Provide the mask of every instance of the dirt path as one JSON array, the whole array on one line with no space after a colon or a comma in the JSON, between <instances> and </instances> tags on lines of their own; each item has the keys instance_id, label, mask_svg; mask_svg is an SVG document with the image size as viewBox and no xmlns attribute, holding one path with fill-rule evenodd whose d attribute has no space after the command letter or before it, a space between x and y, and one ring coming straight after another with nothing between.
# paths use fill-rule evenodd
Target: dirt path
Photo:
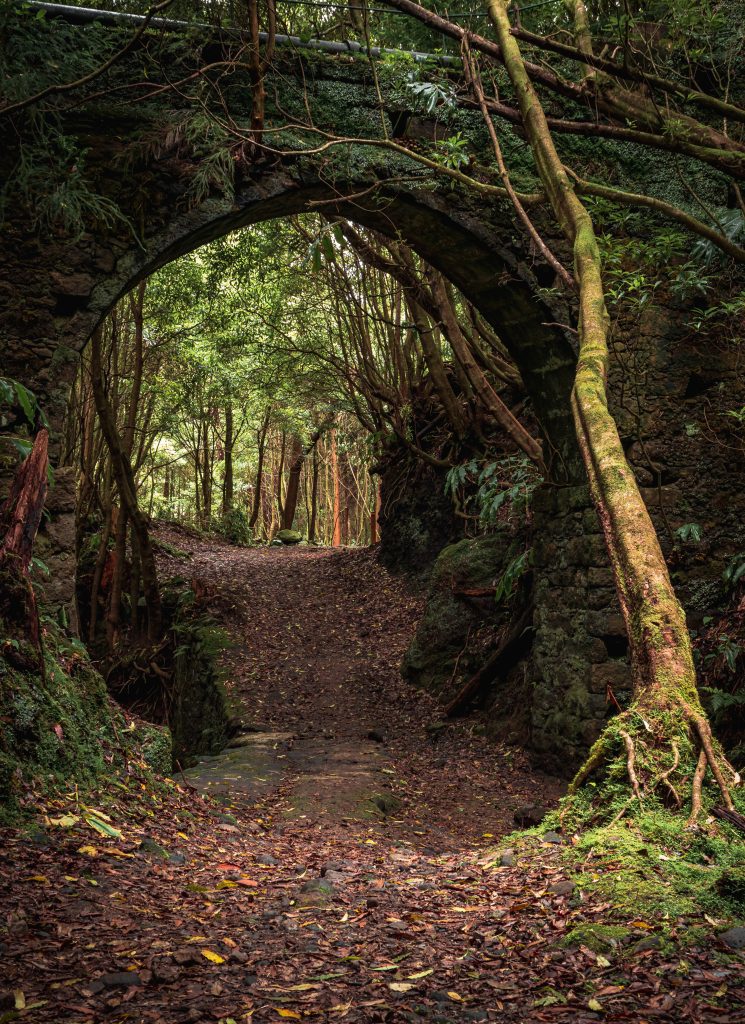
<instances>
[{"instance_id":1,"label":"dirt path","mask_svg":"<svg viewBox=\"0 0 745 1024\"><path fill-rule=\"evenodd\" d=\"M182 780L152 790L135 765L81 803L77 792L39 808L39 828L0 834L0 1021L27 1020L58 1024L270 1024L284 1020L358 1024L496 1022L737 1022L745 1019L742 961L710 949L671 949L655 941L659 923L630 920L598 946L585 926L606 921L610 906L584 893L581 879L600 869L590 856L573 855L571 843L541 829L512 855L495 844L510 827L515 805L556 796L556 783L530 774L524 756L473 734L474 719L432 732L438 710L426 696L403 686L396 668L419 605L364 552L245 550L195 543L188 571L204 581L215 609L238 643L228 655L229 689L247 721L264 728L218 759L205 761ZM108 839L85 820L91 806L122 833Z\"/></svg>"},{"instance_id":2,"label":"dirt path","mask_svg":"<svg viewBox=\"0 0 745 1024\"><path fill-rule=\"evenodd\" d=\"M379 825L389 842L406 841L416 847L450 851L484 845L513 828L515 808L526 803L554 804L562 788L556 781L530 771L525 756L474 734L477 718L443 727L437 702L403 683L398 667L421 610L421 601L407 593L405 583L388 575L367 551L330 551L304 547L240 550L195 544L190 571L210 588L210 604L236 644L227 656L228 691L237 713L256 732L241 736L227 758L210 759L186 774L192 783L239 808L252 796L271 798L274 812L312 824L357 820Z\"/></svg>"}]
</instances>

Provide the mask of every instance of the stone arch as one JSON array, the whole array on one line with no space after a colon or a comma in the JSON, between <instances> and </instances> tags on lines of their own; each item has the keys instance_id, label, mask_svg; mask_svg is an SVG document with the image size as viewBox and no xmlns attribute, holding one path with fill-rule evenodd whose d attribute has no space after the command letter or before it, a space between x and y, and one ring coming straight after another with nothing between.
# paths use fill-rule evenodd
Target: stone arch
<instances>
[{"instance_id":1,"label":"stone arch","mask_svg":"<svg viewBox=\"0 0 745 1024\"><path fill-rule=\"evenodd\" d=\"M324 183L319 177L302 177L280 166L255 179L229 200L216 197L194 208L182 207L178 194L149 218L143 246L134 237L103 231L87 233L79 241L55 244L24 232L21 225L9 224L10 231L23 245L24 258L17 257L20 248L8 247L4 256L7 297L0 305L6 372L35 390L45 402L53 424L59 422L76 359L93 330L116 301L139 281L173 260L213 240L251 224L313 210L330 211L390 236L400 235L416 251L445 274L475 305L501 336L520 369L551 450L562 456L556 471L563 476L574 459L574 441L569 406L575 355L566 335L555 324L557 314L537 292L538 286L524 253L514 244L512 219L505 210L489 210L463 196L436 190L395 188L382 183L361 200L354 198L360 191L369 191L369 182Z\"/></svg>"}]
</instances>

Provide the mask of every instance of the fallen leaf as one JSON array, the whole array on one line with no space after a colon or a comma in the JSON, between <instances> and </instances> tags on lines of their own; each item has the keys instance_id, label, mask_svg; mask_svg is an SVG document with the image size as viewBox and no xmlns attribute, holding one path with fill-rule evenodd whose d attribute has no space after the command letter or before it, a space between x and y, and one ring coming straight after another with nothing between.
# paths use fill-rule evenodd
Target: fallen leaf
<instances>
[{"instance_id":1,"label":"fallen leaf","mask_svg":"<svg viewBox=\"0 0 745 1024\"><path fill-rule=\"evenodd\" d=\"M277 1008L275 1012L281 1017L286 1018L297 1019L301 1019L301 1014L295 1011L282 1008Z\"/></svg>"},{"instance_id":2,"label":"fallen leaf","mask_svg":"<svg viewBox=\"0 0 745 1024\"><path fill-rule=\"evenodd\" d=\"M98 856L98 849L90 845L84 845L78 848L77 852L85 855L90 857L94 857Z\"/></svg>"},{"instance_id":3,"label":"fallen leaf","mask_svg":"<svg viewBox=\"0 0 745 1024\"><path fill-rule=\"evenodd\" d=\"M410 990L414 987L413 985L405 982L399 982L395 983L390 983L388 987L393 991L402 993L406 992Z\"/></svg>"},{"instance_id":4,"label":"fallen leaf","mask_svg":"<svg viewBox=\"0 0 745 1024\"><path fill-rule=\"evenodd\" d=\"M407 976L409 979L413 980L420 979L429 975L434 972L434 968L429 968Z\"/></svg>"},{"instance_id":5,"label":"fallen leaf","mask_svg":"<svg viewBox=\"0 0 745 1024\"><path fill-rule=\"evenodd\" d=\"M592 997L588 1002L588 1008L596 1012L602 1012L602 1006L598 1000Z\"/></svg>"},{"instance_id":6,"label":"fallen leaf","mask_svg":"<svg viewBox=\"0 0 745 1024\"><path fill-rule=\"evenodd\" d=\"M66 828L72 827L80 821L80 817L72 814L66 814L57 818L49 818L49 823L54 826Z\"/></svg>"},{"instance_id":7,"label":"fallen leaf","mask_svg":"<svg viewBox=\"0 0 745 1024\"><path fill-rule=\"evenodd\" d=\"M211 962L217 964L221 964L225 963L225 959L221 956L213 951L209 949L202 949L201 952L203 956Z\"/></svg>"},{"instance_id":8,"label":"fallen leaf","mask_svg":"<svg viewBox=\"0 0 745 1024\"><path fill-rule=\"evenodd\" d=\"M88 825L100 834L112 838L121 838L122 834L121 831L115 828L95 815L91 814L87 814L84 819Z\"/></svg>"}]
</instances>

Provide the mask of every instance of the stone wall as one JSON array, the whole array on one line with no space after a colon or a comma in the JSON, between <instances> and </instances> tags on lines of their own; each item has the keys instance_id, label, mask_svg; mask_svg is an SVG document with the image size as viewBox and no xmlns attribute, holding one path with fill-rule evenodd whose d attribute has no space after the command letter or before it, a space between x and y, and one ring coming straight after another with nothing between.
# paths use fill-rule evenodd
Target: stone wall
<instances>
[{"instance_id":1,"label":"stone wall","mask_svg":"<svg viewBox=\"0 0 745 1024\"><path fill-rule=\"evenodd\" d=\"M534 618L535 636L527 673L532 686L531 745L544 767L566 775L579 765L615 707L610 692L622 707L627 701L631 690L625 630L618 606L600 527L586 487L543 487L536 493L534 505Z\"/></svg>"}]
</instances>

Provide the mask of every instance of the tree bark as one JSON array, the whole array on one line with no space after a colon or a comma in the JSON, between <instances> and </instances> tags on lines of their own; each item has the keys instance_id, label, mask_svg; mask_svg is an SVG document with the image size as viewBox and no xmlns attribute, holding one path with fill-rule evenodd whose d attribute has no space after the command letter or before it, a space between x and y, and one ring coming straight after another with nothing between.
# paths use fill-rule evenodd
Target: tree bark
<instances>
[{"instance_id":1,"label":"tree bark","mask_svg":"<svg viewBox=\"0 0 745 1024\"><path fill-rule=\"evenodd\" d=\"M309 542L315 541L318 504L319 461L317 445L313 451L312 477L311 490L311 507L309 520L308 537Z\"/></svg>"},{"instance_id":2,"label":"tree bark","mask_svg":"<svg viewBox=\"0 0 745 1024\"><path fill-rule=\"evenodd\" d=\"M8 579L2 580L3 613L22 623L31 642L39 649L40 671L44 675L43 653L41 649L41 634L35 594L28 574L33 552L33 546L42 516L47 492L48 454L49 433L45 427L37 433L31 451L16 471L8 496L0 511L0 528L4 532L0 548L0 567ZM25 606L19 617L21 600Z\"/></svg>"},{"instance_id":3,"label":"tree bark","mask_svg":"<svg viewBox=\"0 0 745 1024\"><path fill-rule=\"evenodd\" d=\"M291 530L295 519L301 474L306 455L299 437L293 437L287 487L282 511L280 527L283 530Z\"/></svg>"},{"instance_id":4,"label":"tree bark","mask_svg":"<svg viewBox=\"0 0 745 1024\"><path fill-rule=\"evenodd\" d=\"M601 261L592 220L576 194L554 145L542 106L524 66L519 46L511 32L506 0L487 0L488 11L497 33L506 68L518 97L523 121L537 167L557 220L573 248L575 273L579 291L579 355L572 401L576 429L595 505L600 520L630 643L634 700L630 717L638 734L638 719L648 725L651 718L664 738L667 753L681 726L701 749L729 808L733 804L722 774L722 758L716 750L699 700L690 640L682 608L675 595L656 533L624 453L616 425L608 408L606 386L609 359L607 314L601 272ZM600 740L574 784L579 785L604 755L608 736ZM655 787L652 768L649 786ZM647 745L643 731L638 741ZM618 722L609 727L618 734ZM692 799L696 802L695 782Z\"/></svg>"},{"instance_id":5,"label":"tree bark","mask_svg":"<svg viewBox=\"0 0 745 1024\"><path fill-rule=\"evenodd\" d=\"M338 456L336 429L331 430L331 468L333 492L332 529L332 535L331 546L336 547L341 546L341 522L340 489L339 461Z\"/></svg>"},{"instance_id":6,"label":"tree bark","mask_svg":"<svg viewBox=\"0 0 745 1024\"><path fill-rule=\"evenodd\" d=\"M223 494L222 513L225 518L232 509L234 498L233 448L234 444L233 427L233 408L232 403L228 402L225 408L225 440Z\"/></svg>"},{"instance_id":7,"label":"tree bark","mask_svg":"<svg viewBox=\"0 0 745 1024\"><path fill-rule=\"evenodd\" d=\"M261 509L261 503L263 479L263 473L266 445L266 440L271 418L271 406L268 406L258 434L258 457L255 488L254 492L252 509L249 524L252 531L255 529Z\"/></svg>"},{"instance_id":8,"label":"tree bark","mask_svg":"<svg viewBox=\"0 0 745 1024\"><path fill-rule=\"evenodd\" d=\"M104 388L101 361L101 331L95 331L91 341L91 368L94 398L101 428L111 456L113 474L117 484L122 505L136 534L140 558L143 586L148 616L148 635L151 640L156 640L160 637L161 617L161 604L156 565L146 520L138 505L136 484L130 459L124 447L118 430L114 412L109 402Z\"/></svg>"}]
</instances>

